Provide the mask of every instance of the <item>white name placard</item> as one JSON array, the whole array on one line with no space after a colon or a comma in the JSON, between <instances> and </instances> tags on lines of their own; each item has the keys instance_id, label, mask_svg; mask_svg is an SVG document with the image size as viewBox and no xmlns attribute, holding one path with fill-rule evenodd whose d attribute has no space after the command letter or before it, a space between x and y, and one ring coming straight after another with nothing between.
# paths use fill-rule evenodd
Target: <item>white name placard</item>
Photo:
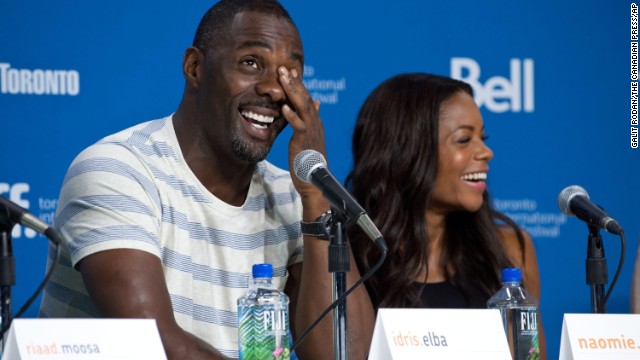
<instances>
[{"instance_id":1,"label":"white name placard","mask_svg":"<svg viewBox=\"0 0 640 360\"><path fill-rule=\"evenodd\" d=\"M609 360L614 359L619 360L640 359L640 314L564 314L559 360Z\"/></svg>"},{"instance_id":2,"label":"white name placard","mask_svg":"<svg viewBox=\"0 0 640 360\"><path fill-rule=\"evenodd\" d=\"M166 359L155 320L151 319L14 319L10 328L2 359L7 360L48 359L46 360L79 359L95 360L114 359L147 360Z\"/></svg>"},{"instance_id":3,"label":"white name placard","mask_svg":"<svg viewBox=\"0 0 640 360\"><path fill-rule=\"evenodd\" d=\"M368 360L398 360L427 359L431 360L444 359L451 360L458 359L511 360L510 352L500 315L498 310L478 309L379 309Z\"/></svg>"}]
</instances>

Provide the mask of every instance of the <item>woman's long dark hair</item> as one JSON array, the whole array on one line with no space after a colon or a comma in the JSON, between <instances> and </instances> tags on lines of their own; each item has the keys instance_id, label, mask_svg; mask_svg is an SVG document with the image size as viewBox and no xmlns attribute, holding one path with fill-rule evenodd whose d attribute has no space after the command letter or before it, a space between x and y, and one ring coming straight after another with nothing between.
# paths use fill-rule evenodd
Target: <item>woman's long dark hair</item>
<instances>
[{"instance_id":1,"label":"woman's long dark hair","mask_svg":"<svg viewBox=\"0 0 640 360\"><path fill-rule=\"evenodd\" d=\"M446 77L422 73L400 74L383 82L366 99L358 116L353 137L354 168L347 178L347 186L383 234L389 249L385 263L366 284L375 307L415 307L420 305L420 290L415 284L419 272L428 268L429 242L425 217L437 173L439 116L442 104L454 94L462 92L472 95L472 88L466 83ZM491 209L487 191L480 211L473 213L461 211L447 215L443 245L446 278L467 297L478 290L488 297L500 287L500 269L511 265L498 233L498 222L506 223L516 229L522 250L524 242L521 232L515 223L505 216ZM380 255L375 245L357 228L349 226L348 234L359 270L363 273L375 264Z\"/></svg>"}]
</instances>

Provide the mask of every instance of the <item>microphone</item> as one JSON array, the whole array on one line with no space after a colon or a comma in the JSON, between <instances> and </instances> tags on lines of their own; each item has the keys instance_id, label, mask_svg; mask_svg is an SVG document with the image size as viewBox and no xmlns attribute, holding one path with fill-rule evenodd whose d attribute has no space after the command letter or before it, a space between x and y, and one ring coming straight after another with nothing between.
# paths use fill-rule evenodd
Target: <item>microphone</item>
<instances>
[{"instance_id":1,"label":"microphone","mask_svg":"<svg viewBox=\"0 0 640 360\"><path fill-rule=\"evenodd\" d=\"M568 216L576 216L589 224L595 225L611 233L619 235L623 232L621 225L607 214L604 210L590 200L589 196L584 188L576 185L572 185L567 187L561 191L558 197L558 206L563 213Z\"/></svg>"},{"instance_id":2,"label":"microphone","mask_svg":"<svg viewBox=\"0 0 640 360\"><path fill-rule=\"evenodd\" d=\"M382 252L386 252L387 247L382 235L375 225L358 202L353 197L327 169L327 164L322 154L314 150L309 149L301 152L294 158L294 168L296 176L302 181L313 184L320 189L325 197L334 208L342 210L350 219L355 220L358 225L364 232L378 247Z\"/></svg>"},{"instance_id":3,"label":"microphone","mask_svg":"<svg viewBox=\"0 0 640 360\"><path fill-rule=\"evenodd\" d=\"M58 237L54 229L33 215L27 210L5 198L0 195L0 227L5 227L3 226L12 227L17 223L32 229L37 232L44 235L55 243L59 243Z\"/></svg>"}]
</instances>

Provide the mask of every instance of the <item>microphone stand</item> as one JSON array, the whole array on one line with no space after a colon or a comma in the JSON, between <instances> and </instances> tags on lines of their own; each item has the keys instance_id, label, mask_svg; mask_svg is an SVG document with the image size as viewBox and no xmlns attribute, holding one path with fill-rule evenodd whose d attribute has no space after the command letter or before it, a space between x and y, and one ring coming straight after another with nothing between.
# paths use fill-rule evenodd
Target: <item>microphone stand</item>
<instances>
[{"instance_id":1,"label":"microphone stand","mask_svg":"<svg viewBox=\"0 0 640 360\"><path fill-rule=\"evenodd\" d=\"M593 313L606 313L605 294L604 285L608 283L608 278L607 263L604 252L602 238L599 232L599 227L594 225L588 224L589 232L586 265L586 277L587 283L591 288L591 305Z\"/></svg>"},{"instance_id":2,"label":"microphone stand","mask_svg":"<svg viewBox=\"0 0 640 360\"><path fill-rule=\"evenodd\" d=\"M332 218L330 230L330 242L328 254L329 270L333 275L333 302L346 292L346 273L350 271L349 250L346 240L344 224L346 221L346 216L345 212L332 206ZM344 360L348 359L347 337L346 298L342 302L337 305L333 312L334 318L334 360Z\"/></svg>"},{"instance_id":3,"label":"microphone stand","mask_svg":"<svg viewBox=\"0 0 640 360\"><path fill-rule=\"evenodd\" d=\"M1 324L0 328L7 326L11 321L12 315L11 287L16 284L15 267L15 259L12 250L11 231L13 227L13 224L10 226L0 223L0 300ZM4 347L5 339L6 336L0 339L0 355Z\"/></svg>"}]
</instances>

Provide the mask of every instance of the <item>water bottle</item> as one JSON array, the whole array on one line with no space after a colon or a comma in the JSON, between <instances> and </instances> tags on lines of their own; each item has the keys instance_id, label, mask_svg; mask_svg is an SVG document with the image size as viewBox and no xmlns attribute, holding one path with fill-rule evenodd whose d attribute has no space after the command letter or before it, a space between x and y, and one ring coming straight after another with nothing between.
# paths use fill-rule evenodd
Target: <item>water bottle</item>
<instances>
[{"instance_id":1,"label":"water bottle","mask_svg":"<svg viewBox=\"0 0 640 360\"><path fill-rule=\"evenodd\" d=\"M240 360L268 360L272 359L283 360L290 360L289 316L288 309L289 300L286 294L276 288L272 283L272 276L273 270L271 264L255 264L252 269L253 281L249 286L247 294L238 299L239 356Z\"/></svg>"},{"instance_id":2,"label":"water bottle","mask_svg":"<svg viewBox=\"0 0 640 360\"><path fill-rule=\"evenodd\" d=\"M540 356L538 334L538 301L527 290L522 287L522 279L521 270L517 268L506 268L502 270L502 288L487 301L487 307L491 309L499 309L513 359L516 360L539 360Z\"/></svg>"}]
</instances>

